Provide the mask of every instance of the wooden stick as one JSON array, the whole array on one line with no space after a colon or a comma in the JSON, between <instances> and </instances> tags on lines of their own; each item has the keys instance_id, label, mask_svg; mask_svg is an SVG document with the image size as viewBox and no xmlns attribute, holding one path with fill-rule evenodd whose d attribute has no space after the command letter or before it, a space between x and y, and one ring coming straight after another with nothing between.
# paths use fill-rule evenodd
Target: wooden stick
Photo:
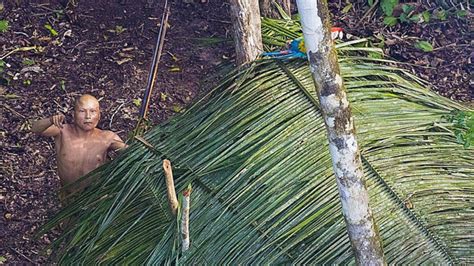
<instances>
[{"instance_id":1,"label":"wooden stick","mask_svg":"<svg viewBox=\"0 0 474 266\"><path fill-rule=\"evenodd\" d=\"M189 228L189 224L190 202L190 195L192 190L190 185L189 184L188 188L183 191L182 213L181 222L182 244L182 252L184 252L188 250L190 245Z\"/></svg>"},{"instance_id":2,"label":"wooden stick","mask_svg":"<svg viewBox=\"0 0 474 266\"><path fill-rule=\"evenodd\" d=\"M169 160L165 159L164 161L163 159L163 167L165 175L165 179L167 188L167 193L168 201L172 215L176 215L178 206L178 202L175 190L174 182L173 177L171 164Z\"/></svg>"}]
</instances>

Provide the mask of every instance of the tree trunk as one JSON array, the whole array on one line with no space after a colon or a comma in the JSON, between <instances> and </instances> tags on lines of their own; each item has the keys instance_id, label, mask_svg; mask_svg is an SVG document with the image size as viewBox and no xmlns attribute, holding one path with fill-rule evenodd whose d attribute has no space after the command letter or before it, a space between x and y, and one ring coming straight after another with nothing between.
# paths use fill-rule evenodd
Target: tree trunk
<instances>
[{"instance_id":1,"label":"tree trunk","mask_svg":"<svg viewBox=\"0 0 474 266\"><path fill-rule=\"evenodd\" d=\"M326 1L320 0L297 0L297 6L301 17L301 21L310 67L315 84L318 89L318 97L328 133L330 151L339 191L343 214L345 219L349 237L354 251L357 264L362 265L385 265L381 243L369 204L369 198L365 183L360 155L355 132L354 120L352 116L340 72L335 49L331 37L330 28L330 17Z\"/></svg>"},{"instance_id":2,"label":"tree trunk","mask_svg":"<svg viewBox=\"0 0 474 266\"><path fill-rule=\"evenodd\" d=\"M260 13L258 4L258 0L230 0L231 12L231 16L234 32L234 38L236 50L236 61L239 66L254 60L263 52L263 48L261 32L261 28Z\"/></svg>"},{"instance_id":3,"label":"tree trunk","mask_svg":"<svg viewBox=\"0 0 474 266\"><path fill-rule=\"evenodd\" d=\"M272 18L280 18L279 14L275 8L273 7L272 2L275 0L260 0L259 3L260 10L263 17Z\"/></svg>"},{"instance_id":4,"label":"tree trunk","mask_svg":"<svg viewBox=\"0 0 474 266\"><path fill-rule=\"evenodd\" d=\"M274 4L275 3L276 3L281 6L286 13L290 16L291 16L291 0L260 0L259 3L261 13L263 17L274 18L281 18L280 14Z\"/></svg>"}]
</instances>

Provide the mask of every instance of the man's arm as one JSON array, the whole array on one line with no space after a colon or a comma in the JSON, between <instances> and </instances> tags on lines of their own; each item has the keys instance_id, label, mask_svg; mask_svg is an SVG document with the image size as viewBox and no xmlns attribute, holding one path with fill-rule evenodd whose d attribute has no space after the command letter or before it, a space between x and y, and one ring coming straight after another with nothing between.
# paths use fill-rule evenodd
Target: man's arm
<instances>
[{"instance_id":1,"label":"man's arm","mask_svg":"<svg viewBox=\"0 0 474 266\"><path fill-rule=\"evenodd\" d=\"M63 127L64 117L64 115L60 114L59 115L55 115L48 118L41 119L33 122L31 131L35 133L40 134L44 136L55 136L59 135L60 132Z\"/></svg>"},{"instance_id":2,"label":"man's arm","mask_svg":"<svg viewBox=\"0 0 474 266\"><path fill-rule=\"evenodd\" d=\"M112 140L109 149L115 151L123 149L129 146L123 142L123 141L116 133L112 132L111 133L111 138Z\"/></svg>"}]
</instances>

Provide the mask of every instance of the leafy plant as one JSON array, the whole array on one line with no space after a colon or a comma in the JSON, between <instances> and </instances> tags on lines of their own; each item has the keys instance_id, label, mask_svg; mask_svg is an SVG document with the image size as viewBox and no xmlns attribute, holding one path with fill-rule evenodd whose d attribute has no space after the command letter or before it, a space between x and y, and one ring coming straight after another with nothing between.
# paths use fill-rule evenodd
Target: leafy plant
<instances>
[{"instance_id":1,"label":"leafy plant","mask_svg":"<svg viewBox=\"0 0 474 266\"><path fill-rule=\"evenodd\" d=\"M455 111L450 115L446 117L448 117L448 121L454 123L455 129L455 134L458 141L461 145L462 143L465 148L469 148L470 146L474 146L474 112L464 111Z\"/></svg>"},{"instance_id":2,"label":"leafy plant","mask_svg":"<svg viewBox=\"0 0 474 266\"><path fill-rule=\"evenodd\" d=\"M66 83L65 80L60 80L60 84L59 84L62 91L65 91L63 92L67 93L66 87Z\"/></svg>"},{"instance_id":3,"label":"leafy plant","mask_svg":"<svg viewBox=\"0 0 474 266\"><path fill-rule=\"evenodd\" d=\"M33 60L28 58L24 58L22 62L24 65L31 66L35 64L36 62Z\"/></svg>"},{"instance_id":4,"label":"leafy plant","mask_svg":"<svg viewBox=\"0 0 474 266\"><path fill-rule=\"evenodd\" d=\"M394 9L398 4L400 2L397 0L381 0L380 5L380 6L382 10L386 16L392 16Z\"/></svg>"},{"instance_id":5,"label":"leafy plant","mask_svg":"<svg viewBox=\"0 0 474 266\"><path fill-rule=\"evenodd\" d=\"M347 0L346 5L342 10L341 12L344 14L348 13L353 7L353 4L348 1Z\"/></svg>"},{"instance_id":6,"label":"leafy plant","mask_svg":"<svg viewBox=\"0 0 474 266\"><path fill-rule=\"evenodd\" d=\"M436 10L435 14L436 18L442 21L447 20L448 14L448 12L447 11L443 9L438 9L440 10Z\"/></svg>"},{"instance_id":7,"label":"leafy plant","mask_svg":"<svg viewBox=\"0 0 474 266\"><path fill-rule=\"evenodd\" d=\"M116 25L114 31L117 35L118 35L122 33L127 29L122 26L118 25Z\"/></svg>"},{"instance_id":8,"label":"leafy plant","mask_svg":"<svg viewBox=\"0 0 474 266\"><path fill-rule=\"evenodd\" d=\"M45 23L44 28L48 30L51 36L56 37L54 36L58 36L58 32L50 25L48 24L46 24Z\"/></svg>"},{"instance_id":9,"label":"leafy plant","mask_svg":"<svg viewBox=\"0 0 474 266\"><path fill-rule=\"evenodd\" d=\"M5 65L6 65L6 62L4 60L0 60L0 74L3 73Z\"/></svg>"},{"instance_id":10,"label":"leafy plant","mask_svg":"<svg viewBox=\"0 0 474 266\"><path fill-rule=\"evenodd\" d=\"M9 22L6 20L0 20L0 32L3 33L8 31L9 27Z\"/></svg>"},{"instance_id":11,"label":"leafy plant","mask_svg":"<svg viewBox=\"0 0 474 266\"><path fill-rule=\"evenodd\" d=\"M419 49L425 52L429 52L433 51L433 47L429 42L425 41L417 41L414 46Z\"/></svg>"},{"instance_id":12,"label":"leafy plant","mask_svg":"<svg viewBox=\"0 0 474 266\"><path fill-rule=\"evenodd\" d=\"M468 11L466 10L457 10L456 12L456 16L460 17L461 18L467 17L468 13Z\"/></svg>"},{"instance_id":13,"label":"leafy plant","mask_svg":"<svg viewBox=\"0 0 474 266\"><path fill-rule=\"evenodd\" d=\"M398 19L396 17L390 16L386 16L388 17L385 17L383 21L385 25L390 26L396 26L394 25L398 24Z\"/></svg>"},{"instance_id":14,"label":"leafy plant","mask_svg":"<svg viewBox=\"0 0 474 266\"><path fill-rule=\"evenodd\" d=\"M385 16L383 21L385 25L389 26L393 26L399 23L397 22L408 23L420 23L424 22L426 23L430 21L431 15L426 9L422 12L417 12L415 6L410 4L405 4L401 5L401 13L397 16L394 15L394 9L399 5L398 1L390 0L384 0L386 1L381 1L380 5L383 12Z\"/></svg>"},{"instance_id":15,"label":"leafy plant","mask_svg":"<svg viewBox=\"0 0 474 266\"><path fill-rule=\"evenodd\" d=\"M402 7L402 12L399 16L399 20L402 22L406 23L417 22L424 22L422 14L416 14L414 13L415 9L415 7L411 5L407 4L403 4Z\"/></svg>"},{"instance_id":16,"label":"leafy plant","mask_svg":"<svg viewBox=\"0 0 474 266\"><path fill-rule=\"evenodd\" d=\"M134 99L132 101L135 106L140 107L141 105L142 100L138 98Z\"/></svg>"},{"instance_id":17,"label":"leafy plant","mask_svg":"<svg viewBox=\"0 0 474 266\"><path fill-rule=\"evenodd\" d=\"M178 113L182 112L183 110L183 109L180 105L176 104L175 103L172 107L173 112Z\"/></svg>"},{"instance_id":18,"label":"leafy plant","mask_svg":"<svg viewBox=\"0 0 474 266\"><path fill-rule=\"evenodd\" d=\"M63 248L58 253L60 263L69 264L313 264L352 264L354 260L339 203L338 192L328 149L326 133L310 71L305 60L280 61L261 59L246 68L232 71L207 96L175 118L152 129L140 141L136 141L115 160L87 175L95 183L54 218L44 229L52 228L68 217L78 219L54 245ZM381 233L388 264L471 264L474 260L471 229L474 225L473 201L474 183L474 163L472 152L456 142L452 123L443 123L442 117L454 111L467 111L466 107L426 90L423 82L405 70L394 67L396 62L362 56L367 52L380 52L380 48L356 47L365 39L337 44L341 71L358 127L358 138L373 211ZM178 217L172 216L168 210L162 165L163 157L171 160L178 193L192 183L190 228L191 246L187 253L181 253ZM296 22L265 20L264 37L268 48L302 35ZM283 33L285 25L298 30Z\"/></svg>"},{"instance_id":19,"label":"leafy plant","mask_svg":"<svg viewBox=\"0 0 474 266\"><path fill-rule=\"evenodd\" d=\"M426 10L422 12L421 15L423 19L423 22L427 22L426 23L430 22L431 16L431 14L427 11Z\"/></svg>"}]
</instances>

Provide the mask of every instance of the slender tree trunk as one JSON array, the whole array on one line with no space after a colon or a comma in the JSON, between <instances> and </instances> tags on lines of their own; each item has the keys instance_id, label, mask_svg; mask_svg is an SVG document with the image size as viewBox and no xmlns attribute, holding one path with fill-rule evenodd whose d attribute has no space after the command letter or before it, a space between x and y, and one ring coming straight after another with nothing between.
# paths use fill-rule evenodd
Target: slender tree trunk
<instances>
[{"instance_id":1,"label":"slender tree trunk","mask_svg":"<svg viewBox=\"0 0 474 266\"><path fill-rule=\"evenodd\" d=\"M279 15L272 5L273 0L260 0L259 3L260 10L263 17L274 18L279 18Z\"/></svg>"},{"instance_id":2,"label":"slender tree trunk","mask_svg":"<svg viewBox=\"0 0 474 266\"><path fill-rule=\"evenodd\" d=\"M263 52L263 48L261 32L260 12L259 9L258 0L230 0L231 12L230 11L234 32L234 38L236 50L236 61L239 66L254 60Z\"/></svg>"},{"instance_id":3,"label":"slender tree trunk","mask_svg":"<svg viewBox=\"0 0 474 266\"><path fill-rule=\"evenodd\" d=\"M385 265L381 243L369 204L369 198L365 183L360 155L356 137L354 122L350 109L340 72L335 49L331 37L330 28L330 18L326 0L297 0L297 6L300 14L304 37L312 74L315 84L318 89L318 95L329 138L329 146L339 190L340 198L348 232L356 258L356 262L360 265Z\"/></svg>"},{"instance_id":4,"label":"slender tree trunk","mask_svg":"<svg viewBox=\"0 0 474 266\"><path fill-rule=\"evenodd\" d=\"M260 7L260 11L263 17L274 18L281 18L280 14L276 8L273 3L276 3L281 6L286 13L291 16L291 0L260 0L259 3Z\"/></svg>"}]
</instances>

